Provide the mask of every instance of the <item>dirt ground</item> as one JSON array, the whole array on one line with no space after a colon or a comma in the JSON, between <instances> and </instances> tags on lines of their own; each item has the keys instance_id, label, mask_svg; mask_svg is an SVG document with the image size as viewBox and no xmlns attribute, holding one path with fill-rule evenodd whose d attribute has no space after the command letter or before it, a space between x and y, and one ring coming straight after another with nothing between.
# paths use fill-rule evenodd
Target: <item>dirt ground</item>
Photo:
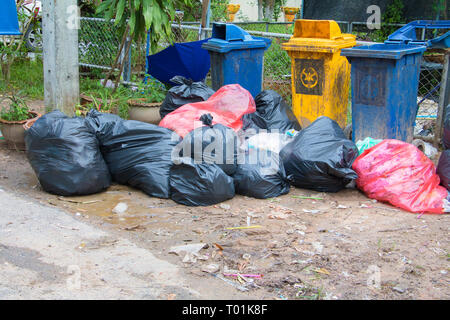
<instances>
[{"instance_id":1,"label":"dirt ground","mask_svg":"<svg viewBox=\"0 0 450 320\"><path fill-rule=\"evenodd\" d=\"M80 219L131 241L141 247L151 251L158 258L180 266L189 280L211 284L204 290L216 299L450 299L449 215L416 215L370 199L356 189L350 189L334 194L292 188L289 194L274 199L260 200L237 195L233 199L218 205L206 207L187 207L177 204L171 200L152 198L135 189L120 185L113 185L102 193L83 197L60 197L43 192L24 152L7 149L4 140L0 140L0 187L21 197L46 205L60 208ZM170 247L204 242L205 247L196 254L170 253ZM251 280L226 275L220 279L211 277L208 270L219 276L225 274L244 274L261 275ZM124 214L113 213L114 207L122 201L129 207ZM38 102L33 104L35 110L41 111ZM226 229L251 226L247 229Z\"/></svg>"}]
</instances>

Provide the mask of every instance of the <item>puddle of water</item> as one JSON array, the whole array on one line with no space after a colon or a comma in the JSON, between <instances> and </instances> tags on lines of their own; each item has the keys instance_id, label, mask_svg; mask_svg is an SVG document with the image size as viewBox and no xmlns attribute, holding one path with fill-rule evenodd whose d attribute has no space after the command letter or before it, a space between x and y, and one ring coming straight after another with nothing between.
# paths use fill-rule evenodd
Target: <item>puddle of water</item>
<instances>
[{"instance_id":1,"label":"puddle of water","mask_svg":"<svg viewBox=\"0 0 450 320\"><path fill-rule=\"evenodd\" d=\"M83 215L94 216L98 217L108 223L124 227L135 225L139 225L143 226L150 225L153 227L172 230L177 230L180 228L174 224L172 220L172 215L167 212L173 207L177 205L170 200L154 198L148 196L140 191L121 185L114 185L104 192L93 195L74 197L57 197L51 202L59 207L63 207L73 213L79 213ZM122 214L117 214L112 211L116 205L121 202L127 203L128 209Z\"/></svg>"}]
</instances>

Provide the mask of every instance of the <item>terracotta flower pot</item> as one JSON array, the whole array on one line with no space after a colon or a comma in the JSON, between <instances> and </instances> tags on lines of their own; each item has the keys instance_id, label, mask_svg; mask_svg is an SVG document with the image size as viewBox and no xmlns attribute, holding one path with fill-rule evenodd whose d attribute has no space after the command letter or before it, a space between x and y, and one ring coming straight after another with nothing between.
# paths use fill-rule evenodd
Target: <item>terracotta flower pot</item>
<instances>
[{"instance_id":1,"label":"terracotta flower pot","mask_svg":"<svg viewBox=\"0 0 450 320\"><path fill-rule=\"evenodd\" d=\"M240 10L240 5L238 4L229 4L227 7L227 13L228 19L227 17L227 22L233 22L235 18L235 14Z\"/></svg>"},{"instance_id":2,"label":"terracotta flower pot","mask_svg":"<svg viewBox=\"0 0 450 320\"><path fill-rule=\"evenodd\" d=\"M8 148L18 150L25 150L25 134L26 128L31 127L34 122L41 116L38 112L30 111L30 119L25 120L21 121L8 121L1 119L0 120L1 131L4 138L7 144Z\"/></svg>"},{"instance_id":3,"label":"terracotta flower pot","mask_svg":"<svg viewBox=\"0 0 450 320\"><path fill-rule=\"evenodd\" d=\"M300 9L301 8L295 7L284 7L282 8L285 16L285 22L290 22L294 21L296 15Z\"/></svg>"},{"instance_id":4,"label":"terracotta flower pot","mask_svg":"<svg viewBox=\"0 0 450 320\"><path fill-rule=\"evenodd\" d=\"M129 120L135 120L157 125L161 120L159 112L161 103L149 103L145 102L145 99L134 99L128 101L129 109Z\"/></svg>"}]
</instances>

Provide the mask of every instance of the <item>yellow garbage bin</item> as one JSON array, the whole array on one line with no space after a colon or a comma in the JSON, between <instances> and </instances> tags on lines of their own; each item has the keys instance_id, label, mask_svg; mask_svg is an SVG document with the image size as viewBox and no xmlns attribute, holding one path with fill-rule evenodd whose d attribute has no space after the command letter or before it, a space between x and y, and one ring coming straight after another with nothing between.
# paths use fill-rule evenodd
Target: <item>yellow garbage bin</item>
<instances>
[{"instance_id":1,"label":"yellow garbage bin","mask_svg":"<svg viewBox=\"0 0 450 320\"><path fill-rule=\"evenodd\" d=\"M340 51L344 48L349 48L356 45L356 36L349 34L342 34L337 23L331 20L311 20L301 19L295 21L294 34L287 43L282 44L282 48L286 50L292 61L292 97L293 111L303 128L307 126L320 116L326 116L336 121L341 127L345 128L347 117L347 109L349 98L350 72L350 65L346 57L341 56Z\"/></svg>"}]
</instances>

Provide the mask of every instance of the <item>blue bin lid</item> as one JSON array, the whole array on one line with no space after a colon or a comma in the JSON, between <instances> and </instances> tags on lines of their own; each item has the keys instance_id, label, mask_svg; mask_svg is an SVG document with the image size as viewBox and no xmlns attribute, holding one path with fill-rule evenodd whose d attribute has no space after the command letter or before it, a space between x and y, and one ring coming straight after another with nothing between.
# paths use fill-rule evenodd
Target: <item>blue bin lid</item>
<instances>
[{"instance_id":1,"label":"blue bin lid","mask_svg":"<svg viewBox=\"0 0 450 320\"><path fill-rule=\"evenodd\" d=\"M438 38L425 40L417 39L417 29L450 29L450 20L418 20L407 24L393 33L389 36L385 43L392 44L403 44L420 45L424 45L428 47L441 48L448 48L450 41L450 31Z\"/></svg>"},{"instance_id":2,"label":"blue bin lid","mask_svg":"<svg viewBox=\"0 0 450 320\"><path fill-rule=\"evenodd\" d=\"M17 12L16 8L16 4L14 0L2 0L2 7L0 11L0 35L21 35L21 32L19 30L19 25Z\"/></svg>"},{"instance_id":3,"label":"blue bin lid","mask_svg":"<svg viewBox=\"0 0 450 320\"><path fill-rule=\"evenodd\" d=\"M360 58L369 58L390 59L397 60L402 58L403 56L411 54L423 53L428 47L421 45L392 44L373 44L375 45L359 46L355 47L341 50L341 55L351 58L353 57Z\"/></svg>"},{"instance_id":4,"label":"blue bin lid","mask_svg":"<svg viewBox=\"0 0 450 320\"><path fill-rule=\"evenodd\" d=\"M222 53L228 52L232 50L237 50L257 48L262 48L267 49L271 44L271 39L251 36L248 32L233 24L221 23L213 23L212 38L207 43L203 44L202 48L211 51Z\"/></svg>"}]
</instances>

